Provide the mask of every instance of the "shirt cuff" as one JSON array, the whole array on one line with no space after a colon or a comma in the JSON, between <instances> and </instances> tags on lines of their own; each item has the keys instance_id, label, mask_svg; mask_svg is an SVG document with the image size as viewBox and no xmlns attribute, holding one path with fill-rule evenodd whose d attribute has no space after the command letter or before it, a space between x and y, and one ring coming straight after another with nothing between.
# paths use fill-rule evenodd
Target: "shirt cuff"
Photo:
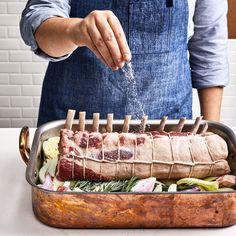
<instances>
[{"instance_id":1,"label":"shirt cuff","mask_svg":"<svg viewBox=\"0 0 236 236\"><path fill-rule=\"evenodd\" d=\"M54 62L63 60L69 57L72 54L68 54L64 56L60 57L53 57L48 55L41 50L37 44L36 40L34 36L35 33L37 29L45 20L55 17L67 17L66 15L62 14L59 13L55 14L55 11L50 11L50 10L45 13L45 10L42 15L42 12L38 12L34 15L33 20L32 20L30 25L22 23L22 32L28 33L27 41L25 41L26 44L30 46L32 51L37 55L49 61L50 61ZM24 29L25 27L30 27L31 28L29 31L29 28L28 29Z\"/></svg>"},{"instance_id":2,"label":"shirt cuff","mask_svg":"<svg viewBox=\"0 0 236 236\"><path fill-rule=\"evenodd\" d=\"M192 82L193 88L200 89L215 87L226 87L229 83L229 68L227 67L219 69L211 70L210 75L208 70L196 70L198 71L193 70L191 71L192 77Z\"/></svg>"}]
</instances>

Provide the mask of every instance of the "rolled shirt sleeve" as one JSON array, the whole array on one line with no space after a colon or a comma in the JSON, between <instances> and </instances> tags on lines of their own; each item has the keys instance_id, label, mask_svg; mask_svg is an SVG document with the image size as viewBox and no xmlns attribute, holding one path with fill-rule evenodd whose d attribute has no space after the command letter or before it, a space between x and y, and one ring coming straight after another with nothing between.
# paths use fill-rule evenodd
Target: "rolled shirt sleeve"
<instances>
[{"instance_id":1,"label":"rolled shirt sleeve","mask_svg":"<svg viewBox=\"0 0 236 236\"><path fill-rule=\"evenodd\" d=\"M25 8L22 13L20 23L20 29L21 35L26 45L30 46L32 51L36 54L48 60L53 61L59 61L65 59L70 55L66 55L62 57L56 58L51 57L46 54L39 48L35 39L34 34L37 29L41 24L41 23L50 18L55 17L61 17L68 18L70 13L70 0L29 0L27 3Z\"/></svg>"},{"instance_id":2,"label":"rolled shirt sleeve","mask_svg":"<svg viewBox=\"0 0 236 236\"><path fill-rule=\"evenodd\" d=\"M194 23L194 33L189 42L189 46L190 62L192 77L193 87L199 89L219 86L222 87L226 86L229 82L229 75L227 49L228 38L227 21L227 13L228 9L227 0L197 0L193 19Z\"/></svg>"}]
</instances>

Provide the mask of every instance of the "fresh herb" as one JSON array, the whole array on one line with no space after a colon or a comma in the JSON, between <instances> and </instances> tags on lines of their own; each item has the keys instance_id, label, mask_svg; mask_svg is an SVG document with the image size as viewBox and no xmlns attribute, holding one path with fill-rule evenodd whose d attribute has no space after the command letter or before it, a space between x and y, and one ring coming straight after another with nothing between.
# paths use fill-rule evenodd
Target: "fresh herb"
<instances>
[{"instance_id":1,"label":"fresh herb","mask_svg":"<svg viewBox=\"0 0 236 236\"><path fill-rule=\"evenodd\" d=\"M126 180L122 188L122 191L125 192L131 192L129 191L133 188L131 187L134 187L138 179L137 177L133 177L129 180Z\"/></svg>"},{"instance_id":2,"label":"fresh herb","mask_svg":"<svg viewBox=\"0 0 236 236\"><path fill-rule=\"evenodd\" d=\"M130 178L132 179L126 180L122 180L106 182L101 182L83 181L78 181L74 184L70 186L72 191L74 189L76 188L76 187L86 192L130 192L131 188L134 186L137 181L137 178L135 177Z\"/></svg>"}]
</instances>

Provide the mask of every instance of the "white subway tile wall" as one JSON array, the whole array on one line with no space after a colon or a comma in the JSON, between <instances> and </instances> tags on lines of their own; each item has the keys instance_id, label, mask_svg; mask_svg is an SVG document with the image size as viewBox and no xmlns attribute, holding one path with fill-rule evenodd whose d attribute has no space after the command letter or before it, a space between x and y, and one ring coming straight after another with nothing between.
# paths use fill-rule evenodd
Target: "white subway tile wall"
<instances>
[{"instance_id":1,"label":"white subway tile wall","mask_svg":"<svg viewBox=\"0 0 236 236\"><path fill-rule=\"evenodd\" d=\"M40 101L41 87L47 63L46 61L34 55L26 45L25 45L20 36L19 25L20 15L26 3L26 0L1 0L0 5L0 127L21 127L25 125L31 127L35 127L37 123L38 106ZM223 101L221 120L224 123L231 126L236 126L236 44L236 40L229 40L230 81L230 85L225 90ZM194 116L199 115L199 105L196 91L194 90L193 112Z\"/></svg>"},{"instance_id":2,"label":"white subway tile wall","mask_svg":"<svg viewBox=\"0 0 236 236\"><path fill-rule=\"evenodd\" d=\"M28 46L26 46L20 36L19 23L21 13L26 3L26 0L1 0L0 7L0 127L20 127L27 125L30 127L35 127L37 122L38 109L40 100L41 88L45 71L47 65L46 61L32 54Z\"/></svg>"}]
</instances>

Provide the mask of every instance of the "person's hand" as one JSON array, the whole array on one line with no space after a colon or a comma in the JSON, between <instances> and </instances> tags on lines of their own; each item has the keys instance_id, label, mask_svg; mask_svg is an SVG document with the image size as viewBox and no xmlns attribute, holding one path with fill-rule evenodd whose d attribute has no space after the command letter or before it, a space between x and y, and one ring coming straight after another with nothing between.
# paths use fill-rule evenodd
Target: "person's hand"
<instances>
[{"instance_id":1,"label":"person's hand","mask_svg":"<svg viewBox=\"0 0 236 236\"><path fill-rule=\"evenodd\" d=\"M105 64L111 68L111 69L116 70L123 67L125 63L131 60L131 54L124 32L122 27L118 19L112 11L99 11L97 10L92 12L86 17L84 19L80 19L77 24L75 24L73 28L72 33L73 42L79 47L85 46L92 50L97 57Z\"/></svg>"}]
</instances>

